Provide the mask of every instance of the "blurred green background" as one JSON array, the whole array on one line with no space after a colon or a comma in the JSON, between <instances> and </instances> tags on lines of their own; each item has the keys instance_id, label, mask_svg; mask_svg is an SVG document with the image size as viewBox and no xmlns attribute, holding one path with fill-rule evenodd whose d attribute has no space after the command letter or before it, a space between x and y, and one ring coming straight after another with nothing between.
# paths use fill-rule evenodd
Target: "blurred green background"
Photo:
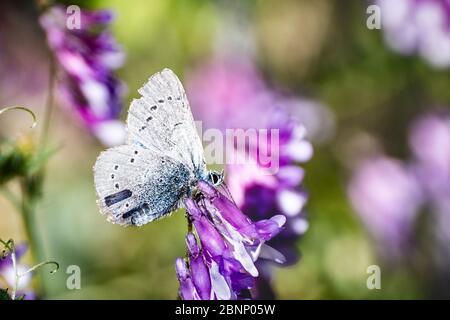
<instances>
[{"instance_id":1,"label":"blurred green background","mask_svg":"<svg viewBox=\"0 0 450 320\"><path fill-rule=\"evenodd\" d=\"M280 299L342 299L419 298L424 296L419 277L405 268L382 268L382 290L367 290L366 283L368 265L384 263L377 258L374 244L350 206L346 194L346 183L349 177L349 158L355 156L351 138L364 132L378 139L388 154L401 158L408 157L407 138L408 123L418 114L433 106L450 104L450 76L448 72L435 70L418 57L398 56L386 47L380 31L366 29L366 2L345 0L230 1L120 0L104 1L67 1L88 8L112 8L118 16L113 26L114 35L127 52L126 64L119 71L119 76L128 86L127 106L149 74L169 66L183 79L183 75L200 65L221 48L217 35L235 21L241 21L251 34L252 43L248 43L255 63L271 85L296 95L308 96L328 106L336 116L336 132L332 139L315 147L315 156L307 165L305 186L311 196L307 205L310 228L298 244L302 254L301 261L293 267L275 269L274 284ZM110 224L98 213L93 182L92 168L98 154L103 148L73 122L68 114L57 108L51 122L51 144L63 146L49 161L43 201L39 205L37 220L43 256L60 262L62 270L53 276L45 274L43 280L47 299L175 299L178 286L174 268L175 258L184 254L185 219L181 212L139 228L123 228ZM26 241L18 212L2 197L0 203L0 236L13 239ZM23 97L26 87L22 86L17 95L0 91L0 105L24 103L42 116L45 92L31 91L32 97ZM29 130L26 115L5 114L0 128L1 136L13 136ZM81 290L67 290L65 269L70 265L79 265L82 272ZM24 27L33 39L44 36L25 18ZM33 13L22 12L16 8L16 18L32 17ZM37 52L38 60L46 65L45 54Z\"/></svg>"}]
</instances>

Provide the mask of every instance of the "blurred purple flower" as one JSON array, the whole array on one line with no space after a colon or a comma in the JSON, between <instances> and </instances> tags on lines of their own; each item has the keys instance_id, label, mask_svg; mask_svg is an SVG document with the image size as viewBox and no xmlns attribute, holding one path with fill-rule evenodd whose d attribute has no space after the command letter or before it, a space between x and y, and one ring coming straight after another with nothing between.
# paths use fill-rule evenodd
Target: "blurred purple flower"
<instances>
[{"instance_id":1,"label":"blurred purple flower","mask_svg":"<svg viewBox=\"0 0 450 320\"><path fill-rule=\"evenodd\" d=\"M260 275L255 263L260 255L269 255L273 250L264 243L279 233L287 219L281 215L277 215L267 219L253 222L239 210L233 202L207 182L198 182L199 193L196 201L187 198L185 204L189 217L192 221L200 242L201 249L194 234L188 233L186 240L188 251L188 264L181 258L177 258L176 265L177 273L180 284L180 296L184 299L194 299L209 300L213 299L224 300L245 298L249 297L247 292L254 286L254 279ZM281 262L283 257L279 255L272 255L272 258Z\"/></svg>"},{"instance_id":2,"label":"blurred purple flower","mask_svg":"<svg viewBox=\"0 0 450 320\"><path fill-rule=\"evenodd\" d=\"M446 0L376 0L375 3L380 6L382 27L387 44L394 50L402 54L419 54L432 65L438 68L446 68L450 67L450 2Z\"/></svg>"},{"instance_id":3,"label":"blurred purple flower","mask_svg":"<svg viewBox=\"0 0 450 320\"><path fill-rule=\"evenodd\" d=\"M400 257L411 238L415 219L422 202L422 195L419 183L416 179L411 169L399 161L380 155L363 161L356 169L350 182L348 192L353 206L364 224L380 246L381 253L387 257Z\"/></svg>"},{"instance_id":4,"label":"blurred purple flower","mask_svg":"<svg viewBox=\"0 0 450 320\"><path fill-rule=\"evenodd\" d=\"M279 168L275 173L271 171L257 160L253 161L247 161L243 164L232 164L227 166L227 180L230 191L241 210L252 219L265 219L277 213L285 215L287 219L285 227L279 235L267 243L272 247L285 256L284 265L292 265L298 261L298 252L296 244L301 235L305 233L308 227L304 208L307 201L307 194L301 185L304 177L304 170L297 164L309 160L312 155L312 146L305 138L305 129L297 123L291 122L279 123L276 127L279 131L279 144L275 146L270 146L270 150L278 150L280 159ZM271 267L270 260L260 260L257 267L263 271L262 276L257 279L257 284L254 291L259 298L274 298L274 293L270 287ZM256 149L267 143L267 141L259 140Z\"/></svg>"},{"instance_id":5,"label":"blurred purple flower","mask_svg":"<svg viewBox=\"0 0 450 320\"><path fill-rule=\"evenodd\" d=\"M223 60L211 61L193 72L188 76L187 91L191 101L196 118L204 122L207 127L220 129L231 128L238 128L259 127L261 122L261 113L259 117L249 116L260 112L266 108L273 107L273 100L272 93L269 91L257 70L249 61L243 60L237 60L225 59Z\"/></svg>"},{"instance_id":6,"label":"blurred purple flower","mask_svg":"<svg viewBox=\"0 0 450 320\"><path fill-rule=\"evenodd\" d=\"M437 223L435 228L437 237L442 248L447 251L447 257L450 257L450 149L450 114L446 113L435 113L426 115L417 120L413 125L410 134L410 145L415 157L413 161L413 167L425 193L429 207L434 215Z\"/></svg>"},{"instance_id":7,"label":"blurred purple flower","mask_svg":"<svg viewBox=\"0 0 450 320\"><path fill-rule=\"evenodd\" d=\"M0 256L0 275L5 281L9 288L12 288L15 284L16 275L14 270L12 261L11 254L9 254L2 258ZM20 277L18 284L16 296L18 297L23 296L25 300L32 300L36 299L35 292L26 289L30 285L32 278L32 273L28 273ZM28 265L20 264L19 262L21 258L25 253L27 249L27 245L21 244L15 247L16 263L16 268L19 273L23 273L29 269Z\"/></svg>"},{"instance_id":8,"label":"blurred purple flower","mask_svg":"<svg viewBox=\"0 0 450 320\"><path fill-rule=\"evenodd\" d=\"M229 188L234 200L243 213L254 220L267 219L278 213L284 214L287 219L285 227L275 239L268 242L273 249L271 254L284 254L286 265L295 263L298 259L296 243L299 238L307 229L308 225L304 211L307 195L301 186L305 172L297 164L310 160L313 152L312 145L306 139L306 129L293 117L306 114L312 119L310 128L317 128L318 122L324 120L322 106L310 100L286 97L269 88L255 68L249 61L227 59L210 62L192 74L187 86L194 110L204 122L204 126L222 129L246 129L250 128L269 129L267 137L258 137L257 141L247 143L246 150L232 150L236 161L227 166L226 175ZM256 267L262 272L253 291L258 298L273 298L273 293L270 287L270 264L265 260L259 260ZM263 163L260 158L261 154L270 154L279 161L279 170L273 170L272 163ZM278 131L279 139L272 140L270 128ZM247 151L257 151L248 155ZM314 133L319 136L318 129ZM270 145L275 141L277 145Z\"/></svg>"},{"instance_id":9,"label":"blurred purple flower","mask_svg":"<svg viewBox=\"0 0 450 320\"><path fill-rule=\"evenodd\" d=\"M113 14L107 10L90 11L82 10L80 16L81 24L79 29L70 29L66 27L67 15L63 6L54 6L41 16L40 22L46 33L48 43L58 63L62 78L60 84L63 103L71 108L78 116L87 129L106 145L115 145L123 143L125 136L125 128L123 123L118 120L122 107L121 102L125 86L114 76L114 71L124 63L124 54L108 30L108 26L113 19Z\"/></svg>"},{"instance_id":10,"label":"blurred purple flower","mask_svg":"<svg viewBox=\"0 0 450 320\"><path fill-rule=\"evenodd\" d=\"M245 128L266 128L271 123L274 109L280 109L289 114L291 118L297 119L308 131L308 139L320 142L325 142L331 138L335 129L335 121L333 113L325 106L314 100L301 97L286 96L272 89L267 85L255 66L249 60L233 58L217 58L191 72L187 77L187 90L196 118L202 121L204 126L208 128L226 129Z\"/></svg>"},{"instance_id":11,"label":"blurred purple flower","mask_svg":"<svg viewBox=\"0 0 450 320\"><path fill-rule=\"evenodd\" d=\"M391 260L406 255L409 251L408 242L416 236L414 226L420 213L425 212L430 223L432 239L432 245L436 250L430 253L432 259L436 260L438 268L442 268L448 274L447 270L450 259L450 196L450 114L446 112L437 112L423 115L412 124L409 139L412 155L411 159L407 161L394 160L385 156L371 157L362 162L360 166L356 168L348 188L348 193L353 206L368 230L377 241L385 257Z\"/></svg>"},{"instance_id":12,"label":"blurred purple flower","mask_svg":"<svg viewBox=\"0 0 450 320\"><path fill-rule=\"evenodd\" d=\"M447 114L429 114L419 119L413 124L410 136L410 145L415 157L414 165L421 182L430 198L438 199L442 197L450 197L450 116Z\"/></svg>"},{"instance_id":13,"label":"blurred purple flower","mask_svg":"<svg viewBox=\"0 0 450 320\"><path fill-rule=\"evenodd\" d=\"M274 240L270 244L285 255L288 263L294 263L297 259L295 244L298 237L306 231L308 225L303 210L307 200L307 195L301 186L304 176L304 170L296 164L308 161L312 155L312 146L305 138L305 130L300 124L290 122L280 126L280 138L278 146L271 146L270 150L278 149L280 154L280 166L277 172L272 173L258 161L248 161L243 164L232 164L227 166L227 180L230 191L241 210L252 219L265 219L276 213L284 214L287 218L286 229ZM267 142L259 140L257 148Z\"/></svg>"}]
</instances>

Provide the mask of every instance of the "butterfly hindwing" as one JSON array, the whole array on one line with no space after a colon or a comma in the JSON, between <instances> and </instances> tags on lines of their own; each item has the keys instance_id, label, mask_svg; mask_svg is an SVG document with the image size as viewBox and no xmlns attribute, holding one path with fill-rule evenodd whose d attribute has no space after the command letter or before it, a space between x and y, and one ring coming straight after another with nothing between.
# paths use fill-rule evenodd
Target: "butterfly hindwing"
<instances>
[{"instance_id":1,"label":"butterfly hindwing","mask_svg":"<svg viewBox=\"0 0 450 320\"><path fill-rule=\"evenodd\" d=\"M102 213L106 215L109 221L115 223L123 225L142 225L166 215L176 208L181 198L186 194L191 177L189 169L178 161L172 158L138 146L123 145L103 151L98 158L94 168L94 175L99 207Z\"/></svg>"}]
</instances>

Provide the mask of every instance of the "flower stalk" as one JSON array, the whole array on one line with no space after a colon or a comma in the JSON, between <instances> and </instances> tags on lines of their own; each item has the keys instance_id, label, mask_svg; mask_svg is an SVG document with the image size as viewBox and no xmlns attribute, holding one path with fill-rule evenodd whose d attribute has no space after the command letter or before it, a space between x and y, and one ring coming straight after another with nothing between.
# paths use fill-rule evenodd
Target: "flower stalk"
<instances>
[{"instance_id":1,"label":"flower stalk","mask_svg":"<svg viewBox=\"0 0 450 320\"><path fill-rule=\"evenodd\" d=\"M1 259L10 259L12 267L14 278L11 291L11 300L15 300L18 298L18 294L17 294L19 286L20 280L27 275L31 273L41 267L47 265L52 265L55 267L49 272L52 274L56 272L59 268L59 264L54 261L45 261L37 264L29 268L22 272L20 272L18 266L18 261L17 263L18 258L16 252L16 248L13 240L9 239L8 241L4 241L0 239L0 243L4 246L4 251Z\"/></svg>"}]
</instances>

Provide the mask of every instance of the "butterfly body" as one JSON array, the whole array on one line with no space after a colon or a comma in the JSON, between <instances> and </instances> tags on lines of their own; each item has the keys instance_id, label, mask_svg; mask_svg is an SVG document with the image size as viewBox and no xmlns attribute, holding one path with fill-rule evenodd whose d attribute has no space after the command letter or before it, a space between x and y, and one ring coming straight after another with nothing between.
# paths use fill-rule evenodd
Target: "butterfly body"
<instances>
[{"instance_id":1,"label":"butterfly body","mask_svg":"<svg viewBox=\"0 0 450 320\"><path fill-rule=\"evenodd\" d=\"M129 110L127 119L128 139L127 144L109 149L100 154L94 167L94 177L100 211L107 216L108 221L122 225L142 225L170 214L174 210L182 206L184 198L192 196L200 179L215 184L221 183L221 176L207 170L203 154L202 144L197 133L186 95L180 82L172 71L166 69L153 75L139 91L142 97L133 101Z\"/></svg>"}]
</instances>

